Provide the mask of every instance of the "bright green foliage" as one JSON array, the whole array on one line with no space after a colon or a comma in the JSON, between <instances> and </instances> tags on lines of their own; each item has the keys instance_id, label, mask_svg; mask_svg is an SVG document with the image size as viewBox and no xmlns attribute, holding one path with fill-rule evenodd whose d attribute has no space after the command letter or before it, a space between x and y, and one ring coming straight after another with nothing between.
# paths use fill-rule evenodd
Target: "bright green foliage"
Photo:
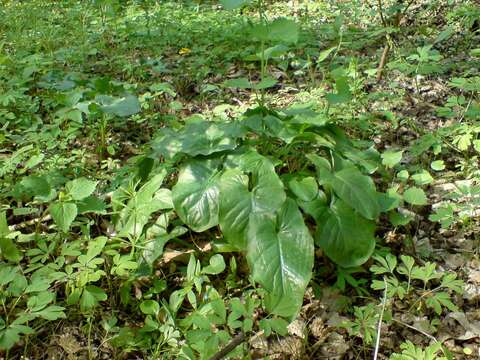
<instances>
[{"instance_id":1,"label":"bright green foliage","mask_svg":"<svg viewBox=\"0 0 480 360\"><path fill-rule=\"evenodd\" d=\"M303 222L302 216L293 200L288 199L274 218L269 214L260 214L251 218L248 231L248 240L247 259L252 270L252 275L255 281L259 282L269 293L267 300L267 309L272 313L283 316L291 316L296 314L302 305L303 294L310 279L313 263L313 240Z\"/></svg>"},{"instance_id":2,"label":"bright green foliage","mask_svg":"<svg viewBox=\"0 0 480 360\"><path fill-rule=\"evenodd\" d=\"M375 227L374 223L362 217L341 200L337 200L323 216L323 218L319 223L319 229L316 235L316 242L325 252L330 258L343 267L354 267L362 264L368 260L374 249L375 245L374 231Z\"/></svg>"},{"instance_id":3,"label":"bright green foliage","mask_svg":"<svg viewBox=\"0 0 480 360\"><path fill-rule=\"evenodd\" d=\"M413 205L425 205L429 202L424 192L421 188L415 187L410 187L404 192L403 196L404 200L409 203Z\"/></svg>"},{"instance_id":4,"label":"bright green foliage","mask_svg":"<svg viewBox=\"0 0 480 360\"><path fill-rule=\"evenodd\" d=\"M428 262L422 266L416 266L413 258L409 256L401 255L401 264L398 265L397 260L393 255L389 254L384 257L375 256L376 265L371 266L370 271L377 275L383 275L384 280L374 280L371 287L376 290L385 290L387 287L387 297L392 298L397 297L405 303L410 303L410 309L415 309L420 310L424 306L434 311L437 315L441 315L445 310L459 311L452 301L452 294L455 293L461 294L463 290L463 281L456 279L457 275L453 273L445 273L436 271L436 264ZM421 282L418 288L415 285L415 279Z\"/></svg>"},{"instance_id":5,"label":"bright green foliage","mask_svg":"<svg viewBox=\"0 0 480 360\"><path fill-rule=\"evenodd\" d=\"M219 163L216 161L193 161L186 164L180 171L177 183L172 190L172 197L175 208L182 221L195 231L199 232L204 231L218 224L219 194L220 191L218 183L219 173L217 169Z\"/></svg>"},{"instance_id":6,"label":"bright green foliage","mask_svg":"<svg viewBox=\"0 0 480 360\"><path fill-rule=\"evenodd\" d=\"M0 253L5 260L17 263L22 259L22 255L16 246L11 238L9 238L10 231L8 227L6 216L6 212L0 212Z\"/></svg>"},{"instance_id":7,"label":"bright green foliage","mask_svg":"<svg viewBox=\"0 0 480 360\"><path fill-rule=\"evenodd\" d=\"M390 358L390 360L411 360L415 359L422 360L446 360L449 358L446 356L440 356L443 352L442 345L439 341L423 349L419 347L414 345L410 340L400 345L402 352L393 354Z\"/></svg>"},{"instance_id":8,"label":"bright green foliage","mask_svg":"<svg viewBox=\"0 0 480 360\"><path fill-rule=\"evenodd\" d=\"M405 324L404 313L414 314L415 323L407 323L433 336L446 313L461 311L457 297L463 290L463 282L452 273L439 271L446 256L437 250L455 253L458 245L470 263L475 264L477 216L480 205L480 124L478 60L478 10L472 0L407 2L226 0L158 1L137 0L49 1L5 1L0 8L0 139L0 352L5 358L36 357L48 342L60 357L93 358L107 354L114 358L209 359L240 334L245 339L225 358L268 357L276 342L305 339L298 358L336 356L325 350L337 336L362 338L363 348L357 352L358 341L346 341L354 354L370 358L381 313L389 334ZM384 349L394 359L428 359L443 356L437 344L421 349L407 342L399 349ZM328 339L310 347L318 302L332 318L328 323ZM465 230L461 245L437 240L437 229L447 236L461 227ZM374 79L384 45L389 53L381 81ZM338 333L335 324L337 315L349 318ZM80 344L78 352L67 346L73 337ZM253 349L254 344L268 342L268 350ZM371 301L386 293L386 302ZM69 335L70 325L79 330Z\"/></svg>"}]
</instances>

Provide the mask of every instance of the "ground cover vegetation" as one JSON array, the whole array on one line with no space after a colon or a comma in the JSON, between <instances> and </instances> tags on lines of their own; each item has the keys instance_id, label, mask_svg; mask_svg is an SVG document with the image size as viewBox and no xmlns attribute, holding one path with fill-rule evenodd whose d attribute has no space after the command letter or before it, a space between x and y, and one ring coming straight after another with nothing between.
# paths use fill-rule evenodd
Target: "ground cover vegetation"
<instances>
[{"instance_id":1,"label":"ground cover vegetation","mask_svg":"<svg viewBox=\"0 0 480 360\"><path fill-rule=\"evenodd\" d=\"M480 244L479 225L480 203L480 7L475 0L315 0L208 0L176 1L120 0L4 1L0 6L0 355L5 359L337 359L474 359L480 357Z\"/></svg>"}]
</instances>

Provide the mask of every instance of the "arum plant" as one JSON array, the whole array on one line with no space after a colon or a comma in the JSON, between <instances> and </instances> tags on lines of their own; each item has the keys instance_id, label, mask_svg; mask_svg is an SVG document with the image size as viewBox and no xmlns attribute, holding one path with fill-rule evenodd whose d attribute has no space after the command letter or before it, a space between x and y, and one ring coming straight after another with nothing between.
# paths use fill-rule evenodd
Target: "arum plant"
<instances>
[{"instance_id":1,"label":"arum plant","mask_svg":"<svg viewBox=\"0 0 480 360\"><path fill-rule=\"evenodd\" d=\"M178 176L171 192L173 208L178 216L192 231L200 233L218 227L224 237L213 245L219 249L244 253L254 280L266 290L265 305L272 314L288 317L295 316L302 304L304 291L312 275L315 244L333 261L343 267L356 267L367 261L375 247L375 221L381 212L388 210L392 202L388 194L378 194L371 178L363 173L371 161L380 163L380 158L367 160L368 154L356 150L339 128L311 109L294 108L280 111L260 107L246 111L241 119L228 122L193 120L177 131L163 128L152 142L149 157L164 159L170 164L178 168ZM286 166L287 158L293 154L305 153L307 148L313 153L300 157L299 172Z\"/></svg>"}]
</instances>

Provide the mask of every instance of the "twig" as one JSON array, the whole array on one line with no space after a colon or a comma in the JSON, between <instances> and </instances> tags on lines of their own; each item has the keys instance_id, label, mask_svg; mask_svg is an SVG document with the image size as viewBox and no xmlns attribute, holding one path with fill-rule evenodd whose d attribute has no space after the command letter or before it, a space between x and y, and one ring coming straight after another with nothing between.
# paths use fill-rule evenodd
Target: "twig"
<instances>
[{"instance_id":1,"label":"twig","mask_svg":"<svg viewBox=\"0 0 480 360\"><path fill-rule=\"evenodd\" d=\"M387 44L386 44L382 53L381 59L377 69L377 81L380 81L382 78L383 70L385 66L388 56L390 48L390 46L387 38Z\"/></svg>"},{"instance_id":2,"label":"twig","mask_svg":"<svg viewBox=\"0 0 480 360\"><path fill-rule=\"evenodd\" d=\"M245 333L241 332L235 336L226 346L210 358L209 360L221 360L237 347L239 345L245 341Z\"/></svg>"},{"instance_id":3,"label":"twig","mask_svg":"<svg viewBox=\"0 0 480 360\"><path fill-rule=\"evenodd\" d=\"M383 316L385 311L387 299L387 294L388 284L386 281L385 277L383 278L385 287L384 291L384 295L382 303L382 307L379 320L378 323L377 331L377 335L374 354L373 360L377 360L379 348L380 346L381 328L383 319Z\"/></svg>"},{"instance_id":4,"label":"twig","mask_svg":"<svg viewBox=\"0 0 480 360\"><path fill-rule=\"evenodd\" d=\"M45 222L51 219L51 214L50 216L49 214L42 217L37 218L33 219L17 224L16 224L9 226L9 230L12 231L18 230L30 226Z\"/></svg>"},{"instance_id":5,"label":"twig","mask_svg":"<svg viewBox=\"0 0 480 360\"><path fill-rule=\"evenodd\" d=\"M384 48L380 62L377 68L377 81L380 81L382 78L383 70L385 66L388 56L390 49L390 43L389 45L390 37L387 32L386 39L387 42ZM406 13L410 7L416 0L411 0L406 6L403 11L398 13L394 22L393 26L398 29L402 20L406 15ZM382 23L386 29L388 24L387 24L384 18L383 13L382 4L381 0L377 0L379 8L380 16L382 20Z\"/></svg>"},{"instance_id":6,"label":"twig","mask_svg":"<svg viewBox=\"0 0 480 360\"><path fill-rule=\"evenodd\" d=\"M403 18L410 7L415 1L416 0L411 0L404 9L402 13L402 18Z\"/></svg>"},{"instance_id":7,"label":"twig","mask_svg":"<svg viewBox=\"0 0 480 360\"><path fill-rule=\"evenodd\" d=\"M378 5L379 9L379 12L383 26L384 26L386 29L387 25L386 21L384 17L383 10L382 0L377 0Z\"/></svg>"},{"instance_id":8,"label":"twig","mask_svg":"<svg viewBox=\"0 0 480 360\"><path fill-rule=\"evenodd\" d=\"M420 329L408 324L394 318L392 318L392 321L396 322L406 327L416 331L422 334L430 339L435 342L438 342L438 340L433 336Z\"/></svg>"}]
</instances>

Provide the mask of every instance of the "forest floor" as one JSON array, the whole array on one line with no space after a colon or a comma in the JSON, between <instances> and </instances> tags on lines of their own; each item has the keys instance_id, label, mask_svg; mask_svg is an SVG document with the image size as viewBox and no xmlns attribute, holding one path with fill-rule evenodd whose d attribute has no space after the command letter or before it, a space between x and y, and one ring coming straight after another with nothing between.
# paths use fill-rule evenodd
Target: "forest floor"
<instances>
[{"instance_id":1,"label":"forest floor","mask_svg":"<svg viewBox=\"0 0 480 360\"><path fill-rule=\"evenodd\" d=\"M373 1L277 1L266 4L265 19L288 18L298 24L297 38L266 45L248 28L259 19L254 6L228 11L214 1L133 2L123 6L115 1L7 1L0 8L0 216L0 359L209 359L234 337L237 328L248 334L230 356L234 358L309 359L480 359L480 57L479 6L473 1L414 1L396 24L398 9L388 0L381 11ZM194 233L172 211L153 218L158 211L147 212L142 235L149 236L154 224L164 228L160 248L146 271L137 255L148 247L133 236L120 237L120 227L134 220L132 234L137 235L137 219L123 218L117 203L130 204L128 195L162 166L165 153L149 161L164 139L158 129L181 130L188 124L212 118L221 123L241 118L260 103L267 109L309 109L323 115L312 120L323 126L327 120L344 131L356 150L348 158L372 178L378 190L397 200L376 219L376 245L368 261L350 268L334 264L320 247L315 247L314 268L299 313L287 327L284 320L270 317L256 301L263 296L250 279L245 255L222 250L219 228ZM216 295L225 300L226 321L206 332L194 314L215 303ZM302 149L288 154L282 169L301 169ZM270 156L288 146L278 141L260 144ZM272 82L258 90L238 79L258 83L267 73ZM388 43L389 51L381 78L377 76L381 55ZM169 165L166 181L170 189L177 172L176 165ZM185 291L173 316L170 311L178 291ZM258 54L267 45L269 60L263 65ZM73 180L88 178L75 196ZM192 264L192 253L204 265L202 272ZM220 252L223 256L219 271L212 259ZM198 282L214 293L194 292ZM316 228L311 218L306 225Z\"/></svg>"}]
</instances>

